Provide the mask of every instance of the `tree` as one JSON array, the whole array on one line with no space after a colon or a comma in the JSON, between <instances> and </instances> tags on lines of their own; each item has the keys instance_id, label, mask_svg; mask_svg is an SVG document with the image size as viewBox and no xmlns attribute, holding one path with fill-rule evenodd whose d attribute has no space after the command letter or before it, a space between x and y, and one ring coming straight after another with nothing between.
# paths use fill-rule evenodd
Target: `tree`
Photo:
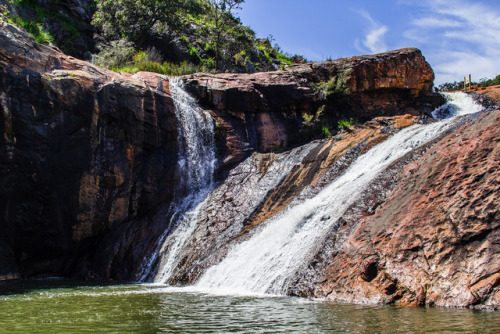
<instances>
[{"instance_id":1,"label":"tree","mask_svg":"<svg viewBox=\"0 0 500 334\"><path fill-rule=\"evenodd\" d=\"M215 47L215 69L219 71L220 53L225 43L229 38L224 33L229 31L228 26L233 25L238 26L239 21L233 16L232 11L236 9L241 9L241 5L245 0L210 0L211 10L210 12L214 25L212 36Z\"/></svg>"},{"instance_id":2,"label":"tree","mask_svg":"<svg viewBox=\"0 0 500 334\"><path fill-rule=\"evenodd\" d=\"M141 46L146 36L155 25L161 29L166 29L166 27L176 28L183 23L183 18L188 13L198 13L203 10L203 1L197 0L97 0L97 9L93 18L92 24L100 28L106 37L111 38L125 38Z\"/></svg>"}]
</instances>

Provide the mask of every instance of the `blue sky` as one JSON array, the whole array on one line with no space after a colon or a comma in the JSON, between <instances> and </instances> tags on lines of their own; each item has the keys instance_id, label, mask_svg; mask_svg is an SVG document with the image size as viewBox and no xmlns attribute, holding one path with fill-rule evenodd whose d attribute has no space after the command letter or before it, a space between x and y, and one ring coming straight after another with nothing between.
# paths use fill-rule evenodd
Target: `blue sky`
<instances>
[{"instance_id":1,"label":"blue sky","mask_svg":"<svg viewBox=\"0 0 500 334\"><path fill-rule=\"evenodd\" d=\"M236 14L244 24L251 27L259 37L265 37L271 34L283 50L292 54L300 54L313 61L377 53L405 47L418 47L436 72L436 85L449 81L461 81L465 75L470 73L475 82L485 77L490 78L500 74L500 0L303 0L247 0Z\"/></svg>"}]
</instances>

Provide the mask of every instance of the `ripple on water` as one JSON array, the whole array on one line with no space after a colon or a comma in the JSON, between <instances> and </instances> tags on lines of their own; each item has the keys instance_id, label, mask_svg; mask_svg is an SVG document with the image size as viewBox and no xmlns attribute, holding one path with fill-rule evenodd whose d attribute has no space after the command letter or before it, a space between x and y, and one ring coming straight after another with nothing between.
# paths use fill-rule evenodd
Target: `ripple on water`
<instances>
[{"instance_id":1,"label":"ripple on water","mask_svg":"<svg viewBox=\"0 0 500 334\"><path fill-rule=\"evenodd\" d=\"M29 286L0 289L0 333L19 333L167 333L171 332L186 333L244 332L263 333L302 333L333 332L356 333L436 332L453 333L496 333L500 331L500 312L482 312L460 309L425 309L384 306L367 306L344 304L334 304L297 298L273 296L247 296L223 294L211 294L157 285L87 286L64 282L48 284L37 282ZM8 295L5 291L20 291Z\"/></svg>"}]
</instances>

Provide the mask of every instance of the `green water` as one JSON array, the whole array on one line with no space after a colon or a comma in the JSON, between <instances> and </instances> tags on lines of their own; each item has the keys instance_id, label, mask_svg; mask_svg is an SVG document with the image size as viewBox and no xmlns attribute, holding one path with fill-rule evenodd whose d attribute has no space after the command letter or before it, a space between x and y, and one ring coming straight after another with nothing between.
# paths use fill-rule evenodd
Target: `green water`
<instances>
[{"instance_id":1,"label":"green water","mask_svg":"<svg viewBox=\"0 0 500 334\"><path fill-rule=\"evenodd\" d=\"M321 333L326 332L361 333L500 333L500 312L483 312L461 309L426 309L383 306L378 307L328 303L288 297L254 297L213 295L163 287L143 285L87 286L63 281L47 282L33 281L0 284L0 333L198 333L227 332L260 333Z\"/></svg>"}]
</instances>

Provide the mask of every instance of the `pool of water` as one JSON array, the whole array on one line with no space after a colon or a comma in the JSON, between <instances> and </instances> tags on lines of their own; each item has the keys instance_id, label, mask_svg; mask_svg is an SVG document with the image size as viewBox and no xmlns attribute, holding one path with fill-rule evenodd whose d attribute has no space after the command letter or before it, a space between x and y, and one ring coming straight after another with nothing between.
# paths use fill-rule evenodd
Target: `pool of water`
<instances>
[{"instance_id":1,"label":"pool of water","mask_svg":"<svg viewBox=\"0 0 500 334\"><path fill-rule=\"evenodd\" d=\"M466 309L408 308L389 306L366 306L346 304L335 304L298 298L274 296L244 296L202 293L181 289L150 285L92 285L63 281L25 281L12 283L0 283L0 333L212 333L216 332L289 333L319 333L328 332L351 333L431 333L500 333L500 312L475 311Z\"/></svg>"}]
</instances>

